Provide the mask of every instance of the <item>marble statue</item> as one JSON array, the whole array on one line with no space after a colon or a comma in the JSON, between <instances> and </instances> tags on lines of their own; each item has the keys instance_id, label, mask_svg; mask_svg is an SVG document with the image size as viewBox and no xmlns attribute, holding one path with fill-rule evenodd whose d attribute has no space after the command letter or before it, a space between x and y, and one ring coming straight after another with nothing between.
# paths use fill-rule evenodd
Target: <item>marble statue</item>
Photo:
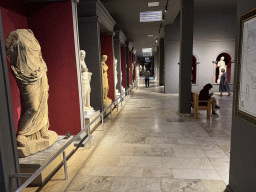
<instances>
[{"instance_id":1,"label":"marble statue","mask_svg":"<svg viewBox=\"0 0 256 192\"><path fill-rule=\"evenodd\" d=\"M121 93L122 95L125 91L125 89L122 85L122 70L121 72L121 77L120 75L121 83L120 81L121 87Z\"/></svg>"},{"instance_id":2,"label":"marble statue","mask_svg":"<svg viewBox=\"0 0 256 192\"><path fill-rule=\"evenodd\" d=\"M115 69L114 68L115 74L115 95L120 95L120 93L118 89L116 87L118 82L118 78L117 74L118 76L117 67L117 59L114 59L114 63Z\"/></svg>"},{"instance_id":3,"label":"marble statue","mask_svg":"<svg viewBox=\"0 0 256 192\"><path fill-rule=\"evenodd\" d=\"M108 96L109 88L108 79L108 75L107 73L108 67L106 63L107 57L107 55L102 55L102 63L101 61L102 69L102 76L103 92L103 102L104 108L108 107L111 103L112 101L111 99L106 96Z\"/></svg>"},{"instance_id":4,"label":"marble statue","mask_svg":"<svg viewBox=\"0 0 256 192\"><path fill-rule=\"evenodd\" d=\"M49 143L53 144L58 138L58 135L53 131L48 130L49 126L48 111L48 92L49 88L47 76L47 67L45 62L42 57L41 48L38 42L33 33L30 29L17 29L9 34L6 40L7 55L10 59L11 63L11 68L16 79L17 84L19 88L21 101L21 114L18 125L17 139L17 143L19 147L30 147L35 148L37 144L31 141L40 141L45 142L45 140L49 140L53 141ZM44 149L40 149L39 151Z\"/></svg>"},{"instance_id":5,"label":"marble statue","mask_svg":"<svg viewBox=\"0 0 256 192\"><path fill-rule=\"evenodd\" d=\"M86 56L86 52L83 50L81 50L80 53L80 59L82 75L82 88L83 102L84 110L86 113L93 109L90 105L90 95L91 89L90 85L91 77L92 73L87 71L89 70L88 69L84 60Z\"/></svg>"},{"instance_id":6,"label":"marble statue","mask_svg":"<svg viewBox=\"0 0 256 192\"><path fill-rule=\"evenodd\" d=\"M221 60L217 63L217 67L219 67L219 73L218 77L217 84L220 84L221 77L223 73L222 70L223 69L225 69L226 72L226 67L224 59L224 56L223 56L219 59Z\"/></svg>"}]
</instances>

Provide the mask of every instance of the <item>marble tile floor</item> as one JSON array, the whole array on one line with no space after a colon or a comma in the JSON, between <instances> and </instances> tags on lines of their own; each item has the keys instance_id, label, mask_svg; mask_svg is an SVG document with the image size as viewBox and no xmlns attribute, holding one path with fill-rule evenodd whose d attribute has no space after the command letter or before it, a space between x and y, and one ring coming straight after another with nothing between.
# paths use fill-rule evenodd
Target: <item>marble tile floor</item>
<instances>
[{"instance_id":1,"label":"marble tile floor","mask_svg":"<svg viewBox=\"0 0 256 192\"><path fill-rule=\"evenodd\" d=\"M179 121L180 117L177 115L178 107L178 96L174 94L163 94L162 87L156 87L151 84L149 88L141 87L137 89L131 98L118 116L112 120L112 124L110 130L101 142L88 162L75 178L66 190L70 192L86 191L123 192L139 192L143 191L176 192L180 191L189 192L219 192L223 191L228 183L229 171L229 161L231 129L232 97L225 97L215 96L221 108L218 112L220 116L207 119L204 111L200 112L198 121L192 117L194 116L182 118L183 122Z\"/></svg>"}]
</instances>

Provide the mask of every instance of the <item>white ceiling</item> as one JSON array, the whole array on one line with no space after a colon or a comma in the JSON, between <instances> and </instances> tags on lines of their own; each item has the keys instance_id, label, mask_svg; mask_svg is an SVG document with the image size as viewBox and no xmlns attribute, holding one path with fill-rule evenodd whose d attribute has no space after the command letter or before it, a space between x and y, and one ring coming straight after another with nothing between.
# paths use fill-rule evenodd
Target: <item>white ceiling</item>
<instances>
[{"instance_id":1,"label":"white ceiling","mask_svg":"<svg viewBox=\"0 0 256 192\"><path fill-rule=\"evenodd\" d=\"M142 48L154 48L155 44L155 40L160 38L161 34L162 38L164 34L164 25L172 24L177 16L180 10L180 0L169 0L168 5L168 10L165 15L165 19L163 22L163 26L161 29L161 33L160 35L158 33L161 21L153 22L148 22L140 23L140 12L151 11L156 11L161 10L164 12L166 6L167 0L100 0L116 22L115 28L122 30L127 38L132 44L136 48L138 57L142 56ZM195 10L205 10L209 9L232 8L236 7L236 0L194 0ZM148 2L159 2L159 7L148 7ZM153 35L152 37L148 37L148 35Z\"/></svg>"}]
</instances>

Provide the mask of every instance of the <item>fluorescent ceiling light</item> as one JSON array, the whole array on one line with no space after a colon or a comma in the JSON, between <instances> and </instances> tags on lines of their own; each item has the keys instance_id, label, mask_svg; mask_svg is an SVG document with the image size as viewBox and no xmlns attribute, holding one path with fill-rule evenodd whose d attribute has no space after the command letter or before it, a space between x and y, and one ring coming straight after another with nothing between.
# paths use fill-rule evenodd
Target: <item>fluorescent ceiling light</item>
<instances>
[{"instance_id":1,"label":"fluorescent ceiling light","mask_svg":"<svg viewBox=\"0 0 256 192\"><path fill-rule=\"evenodd\" d=\"M152 52L152 48L142 48L142 53L151 53Z\"/></svg>"},{"instance_id":2,"label":"fluorescent ceiling light","mask_svg":"<svg viewBox=\"0 0 256 192\"><path fill-rule=\"evenodd\" d=\"M161 21L162 19L162 10L158 11L152 11L144 12L140 12L140 22L148 22Z\"/></svg>"},{"instance_id":3,"label":"fluorescent ceiling light","mask_svg":"<svg viewBox=\"0 0 256 192\"><path fill-rule=\"evenodd\" d=\"M148 5L148 7L159 6L159 2L149 2Z\"/></svg>"},{"instance_id":4,"label":"fluorescent ceiling light","mask_svg":"<svg viewBox=\"0 0 256 192\"><path fill-rule=\"evenodd\" d=\"M149 60L149 57L145 57L145 60Z\"/></svg>"},{"instance_id":5,"label":"fluorescent ceiling light","mask_svg":"<svg viewBox=\"0 0 256 192\"><path fill-rule=\"evenodd\" d=\"M146 62L151 62L151 60L146 60Z\"/></svg>"},{"instance_id":6,"label":"fluorescent ceiling light","mask_svg":"<svg viewBox=\"0 0 256 192\"><path fill-rule=\"evenodd\" d=\"M148 37L152 37L154 35L148 35Z\"/></svg>"}]
</instances>

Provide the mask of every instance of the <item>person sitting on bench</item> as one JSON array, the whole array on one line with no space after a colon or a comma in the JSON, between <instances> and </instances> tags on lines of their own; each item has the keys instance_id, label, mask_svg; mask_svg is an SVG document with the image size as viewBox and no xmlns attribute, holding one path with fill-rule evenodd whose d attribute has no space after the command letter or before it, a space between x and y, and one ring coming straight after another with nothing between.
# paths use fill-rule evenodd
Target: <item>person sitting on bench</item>
<instances>
[{"instance_id":1,"label":"person sitting on bench","mask_svg":"<svg viewBox=\"0 0 256 192\"><path fill-rule=\"evenodd\" d=\"M212 86L209 82L208 84L206 84L200 92L199 95L199 100L209 100L211 101L212 109L212 115L214 116L218 116L218 115L215 111L215 109L217 109L221 107L217 105L216 100L213 96L212 98L213 92L209 93L209 92L212 88ZM200 103L200 105L207 105L207 103Z\"/></svg>"}]
</instances>

